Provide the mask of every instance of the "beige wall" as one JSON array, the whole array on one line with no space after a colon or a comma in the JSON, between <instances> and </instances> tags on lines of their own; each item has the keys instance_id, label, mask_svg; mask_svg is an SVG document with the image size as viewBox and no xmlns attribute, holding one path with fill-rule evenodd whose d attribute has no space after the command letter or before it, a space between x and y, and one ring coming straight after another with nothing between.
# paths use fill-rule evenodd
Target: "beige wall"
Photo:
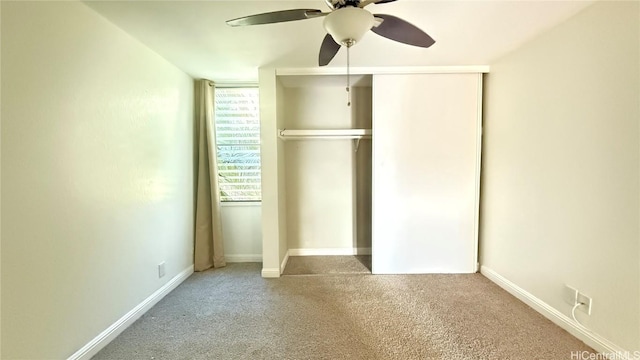
<instances>
[{"instance_id":1,"label":"beige wall","mask_svg":"<svg viewBox=\"0 0 640 360\"><path fill-rule=\"evenodd\" d=\"M191 78L79 2L2 2L2 224L2 358L67 358L180 272L192 266L193 189L193 83ZM157 264L166 261L166 276L159 280Z\"/></svg>"},{"instance_id":2,"label":"beige wall","mask_svg":"<svg viewBox=\"0 0 640 360\"><path fill-rule=\"evenodd\" d=\"M331 140L304 139L286 141L284 163L279 164L286 167L285 178L287 200L287 248L305 250L328 249L342 249L349 251L359 248L371 249L371 140L362 140L356 154L354 140ZM284 90L285 114L285 129L330 129L371 128L371 87L352 87L352 105L347 107L347 96L344 85L320 86L289 87Z\"/></svg>"},{"instance_id":3,"label":"beige wall","mask_svg":"<svg viewBox=\"0 0 640 360\"><path fill-rule=\"evenodd\" d=\"M277 192L278 196L277 211L277 218L279 235L278 240L278 265L283 272L283 266L288 250L288 231L287 233L288 220L286 216L287 212L287 185L285 180L285 175L287 170L287 166L285 162L285 146L284 141L278 139L276 148L277 152L277 162L274 169L277 174ZM285 128L285 118L284 88L280 82L276 78L276 108L277 118L275 124L277 129L281 129ZM270 129L272 136L275 136L274 131Z\"/></svg>"},{"instance_id":4,"label":"beige wall","mask_svg":"<svg viewBox=\"0 0 640 360\"><path fill-rule=\"evenodd\" d=\"M1 210L2 206L0 205L0 359L2 356L2 325L1 327L2 319L2 288L1 284L2 274L2 254L1 250L2 246L2 232L1 227L2 219ZM1 135L0 137L0 189L2 188L1 183L2 174L1 157L2 159L1 152L2 146ZM1 108L2 91L1 90L2 86L0 86L0 110ZM0 23L1 25L2 13L2 7L0 3ZM1 124L2 116L0 111L0 136L2 132L1 129ZM1 70L2 65L1 56L1 48L0 50L0 68ZM2 75L0 71L0 84L2 84ZM0 202L1 204L1 190L0 192ZM0 30L0 39L1 37L1 28Z\"/></svg>"},{"instance_id":5,"label":"beige wall","mask_svg":"<svg viewBox=\"0 0 640 360\"><path fill-rule=\"evenodd\" d=\"M225 258L227 262L260 262L262 259L262 239L261 216L261 202L231 202L229 203L222 203L221 211Z\"/></svg>"},{"instance_id":6,"label":"beige wall","mask_svg":"<svg viewBox=\"0 0 640 360\"><path fill-rule=\"evenodd\" d=\"M639 147L640 92L639 83L640 10L638 2L599 2L493 64L487 80L485 105L481 223L481 263L569 317L571 306L562 301L563 284L571 285L593 298L592 316L578 316L586 326L600 336L627 350L640 350Z\"/></svg>"}]
</instances>

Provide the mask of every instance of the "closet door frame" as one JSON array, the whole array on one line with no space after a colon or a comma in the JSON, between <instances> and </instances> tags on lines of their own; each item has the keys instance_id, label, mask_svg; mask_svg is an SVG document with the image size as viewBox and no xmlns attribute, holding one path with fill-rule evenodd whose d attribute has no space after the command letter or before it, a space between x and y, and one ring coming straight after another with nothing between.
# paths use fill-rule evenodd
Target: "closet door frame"
<instances>
[{"instance_id":1,"label":"closet door frame","mask_svg":"<svg viewBox=\"0 0 640 360\"><path fill-rule=\"evenodd\" d=\"M341 67L276 68L272 67L262 67L258 69L259 75L261 132L262 189L263 199L261 204L262 210L262 254L263 262L262 277L279 277L286 265L289 254L286 231L286 188L284 173L283 141L278 138L278 129L282 129L283 125L282 107L284 102L281 91L282 87L281 81L291 76L308 76L322 81L324 75L345 76L347 68ZM405 66L401 67L351 67L351 74L356 75L399 74L429 74L472 73L481 75L490 71L489 66Z\"/></svg>"}]
</instances>

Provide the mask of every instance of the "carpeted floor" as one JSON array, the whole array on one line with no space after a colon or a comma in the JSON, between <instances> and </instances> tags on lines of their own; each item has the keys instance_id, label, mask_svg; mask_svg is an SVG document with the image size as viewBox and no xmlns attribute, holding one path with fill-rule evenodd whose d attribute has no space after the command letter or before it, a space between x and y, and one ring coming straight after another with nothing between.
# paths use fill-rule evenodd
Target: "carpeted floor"
<instances>
[{"instance_id":1,"label":"carpeted floor","mask_svg":"<svg viewBox=\"0 0 640 360\"><path fill-rule=\"evenodd\" d=\"M261 263L230 264L225 268L194 274L94 357L94 359L401 359L571 359L571 351L594 351L479 274L461 275L396 275L390 276L359 274L349 275L285 276L278 279L264 279L260 277Z\"/></svg>"},{"instance_id":2,"label":"carpeted floor","mask_svg":"<svg viewBox=\"0 0 640 360\"><path fill-rule=\"evenodd\" d=\"M289 257L285 268L282 275L302 275L355 274L371 274L371 255L359 255L357 256L295 256Z\"/></svg>"}]
</instances>

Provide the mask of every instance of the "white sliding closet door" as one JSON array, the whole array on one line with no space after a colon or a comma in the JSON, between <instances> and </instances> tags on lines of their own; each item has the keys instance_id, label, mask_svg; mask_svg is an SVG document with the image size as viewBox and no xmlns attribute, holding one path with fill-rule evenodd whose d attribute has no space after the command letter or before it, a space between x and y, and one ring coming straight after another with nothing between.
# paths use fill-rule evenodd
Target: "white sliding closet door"
<instances>
[{"instance_id":1,"label":"white sliding closet door","mask_svg":"<svg viewBox=\"0 0 640 360\"><path fill-rule=\"evenodd\" d=\"M375 75L373 86L373 195L372 273L377 274L426 273L471 273L476 271L477 255L477 224L479 163L481 74L405 74L399 75Z\"/></svg>"}]
</instances>

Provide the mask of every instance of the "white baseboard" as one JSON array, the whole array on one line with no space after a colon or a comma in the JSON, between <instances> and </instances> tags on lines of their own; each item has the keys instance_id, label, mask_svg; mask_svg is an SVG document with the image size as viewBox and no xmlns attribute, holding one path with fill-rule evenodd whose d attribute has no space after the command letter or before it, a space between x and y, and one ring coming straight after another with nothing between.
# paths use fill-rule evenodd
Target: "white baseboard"
<instances>
[{"instance_id":1,"label":"white baseboard","mask_svg":"<svg viewBox=\"0 0 640 360\"><path fill-rule=\"evenodd\" d=\"M283 273L289 258L290 254L289 250L288 249L283 260L280 266L280 274L282 274Z\"/></svg>"},{"instance_id":2,"label":"white baseboard","mask_svg":"<svg viewBox=\"0 0 640 360\"><path fill-rule=\"evenodd\" d=\"M635 357L631 357L634 353L625 350L599 335L584 329L576 325L572 319L533 295L502 276L493 270L485 266L481 266L481 274L544 316L548 319L588 345L598 352L604 354L616 354L616 359L638 359Z\"/></svg>"},{"instance_id":3,"label":"white baseboard","mask_svg":"<svg viewBox=\"0 0 640 360\"><path fill-rule=\"evenodd\" d=\"M262 254L225 254L225 258L226 262L233 263L254 262L262 262Z\"/></svg>"},{"instance_id":4,"label":"white baseboard","mask_svg":"<svg viewBox=\"0 0 640 360\"><path fill-rule=\"evenodd\" d=\"M288 254L290 256L337 256L360 255L371 255L371 248L301 248L297 249L289 249Z\"/></svg>"},{"instance_id":5,"label":"white baseboard","mask_svg":"<svg viewBox=\"0 0 640 360\"><path fill-rule=\"evenodd\" d=\"M264 278L279 278L281 273L279 268L263 268L261 272L261 276Z\"/></svg>"},{"instance_id":6,"label":"white baseboard","mask_svg":"<svg viewBox=\"0 0 640 360\"><path fill-rule=\"evenodd\" d=\"M263 278L279 278L282 273L288 261L289 257L289 251L287 251L281 263L279 268L263 268L261 274Z\"/></svg>"},{"instance_id":7,"label":"white baseboard","mask_svg":"<svg viewBox=\"0 0 640 360\"><path fill-rule=\"evenodd\" d=\"M67 359L68 360L88 360L97 353L156 304L158 302L190 276L195 271L192 264L173 278L126 314L114 323Z\"/></svg>"}]
</instances>

